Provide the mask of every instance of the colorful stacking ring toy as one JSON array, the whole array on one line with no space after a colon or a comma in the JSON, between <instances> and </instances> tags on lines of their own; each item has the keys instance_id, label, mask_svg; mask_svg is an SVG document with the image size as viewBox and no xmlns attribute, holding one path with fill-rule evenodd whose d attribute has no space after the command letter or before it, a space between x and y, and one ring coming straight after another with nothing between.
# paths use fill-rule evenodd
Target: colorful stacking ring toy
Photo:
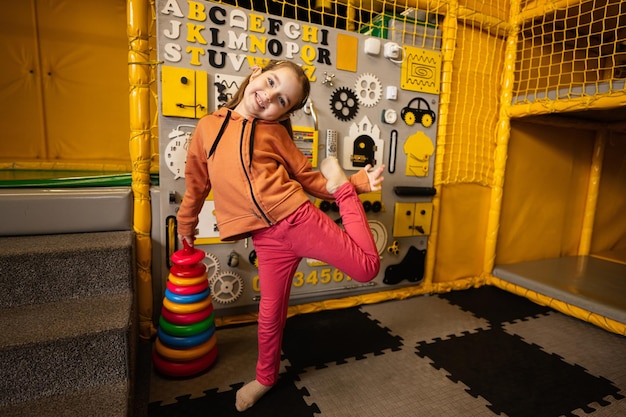
<instances>
[{"instance_id":1,"label":"colorful stacking ring toy","mask_svg":"<svg viewBox=\"0 0 626 417\"><path fill-rule=\"evenodd\" d=\"M161 310L161 314L165 320L171 323L176 324L183 325L192 324L204 320L208 317L213 313L213 307L212 303L205 309L197 312L185 314L181 314L172 312L168 310L164 307Z\"/></svg>"},{"instance_id":2,"label":"colorful stacking ring toy","mask_svg":"<svg viewBox=\"0 0 626 417\"><path fill-rule=\"evenodd\" d=\"M197 346L207 341L213 335L215 331L215 327L214 326L201 333L196 335L183 337L173 336L166 333L162 328L158 328L157 333L158 337L164 345L173 348L185 349Z\"/></svg>"},{"instance_id":3,"label":"colorful stacking ring toy","mask_svg":"<svg viewBox=\"0 0 626 417\"><path fill-rule=\"evenodd\" d=\"M155 342L155 349L160 356L170 361L179 362L185 362L197 359L207 354L215 347L217 339L217 335L214 334L208 341L198 346L186 349L173 349L166 346L157 338Z\"/></svg>"},{"instance_id":4,"label":"colorful stacking ring toy","mask_svg":"<svg viewBox=\"0 0 626 417\"><path fill-rule=\"evenodd\" d=\"M159 355L156 350L153 350L152 359L156 370L166 375L174 377L189 377L200 373L208 369L215 361L217 357L217 347L214 347L208 354L199 358L198 359L186 362L172 362L168 361Z\"/></svg>"},{"instance_id":5,"label":"colorful stacking ring toy","mask_svg":"<svg viewBox=\"0 0 626 417\"><path fill-rule=\"evenodd\" d=\"M200 302L189 304L183 304L175 303L166 298L163 299L163 306L170 311L174 313L182 314L186 314L198 312L207 308L212 304L211 297L207 297L206 299Z\"/></svg>"},{"instance_id":6,"label":"colorful stacking ring toy","mask_svg":"<svg viewBox=\"0 0 626 417\"><path fill-rule=\"evenodd\" d=\"M171 258L173 265L170 270L157 331L157 336L152 356L154 366L157 371L168 376L179 377L193 376L206 370L213 364L217 356L215 319L207 274L207 266L201 263L206 255L203 251L191 247L187 242L183 241L184 249L175 252Z\"/></svg>"},{"instance_id":7,"label":"colorful stacking ring toy","mask_svg":"<svg viewBox=\"0 0 626 417\"><path fill-rule=\"evenodd\" d=\"M206 319L202 321L196 323L185 325L178 325L170 323L161 316L159 320L159 324L163 331L168 334L173 336L177 336L184 337L193 336L201 333L207 330L214 325L214 316L212 315Z\"/></svg>"},{"instance_id":8,"label":"colorful stacking ring toy","mask_svg":"<svg viewBox=\"0 0 626 417\"><path fill-rule=\"evenodd\" d=\"M188 295L181 295L175 294L168 289L165 289L165 297L171 301L175 303L182 304L191 304L200 302L209 297L210 291L208 288L200 293Z\"/></svg>"},{"instance_id":9,"label":"colorful stacking ring toy","mask_svg":"<svg viewBox=\"0 0 626 417\"><path fill-rule=\"evenodd\" d=\"M209 284L208 280L204 280L201 284L196 285L184 286L179 286L170 281L167 282L166 286L168 290L175 294L182 295L190 295L194 294L199 293L207 289Z\"/></svg>"}]
</instances>

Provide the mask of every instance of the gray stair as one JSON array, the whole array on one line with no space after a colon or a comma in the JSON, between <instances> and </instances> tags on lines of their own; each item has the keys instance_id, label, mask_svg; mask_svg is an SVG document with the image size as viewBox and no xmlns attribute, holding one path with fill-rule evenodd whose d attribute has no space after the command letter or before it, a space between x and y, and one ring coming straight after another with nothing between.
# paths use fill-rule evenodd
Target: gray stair
<instances>
[{"instance_id":1,"label":"gray stair","mask_svg":"<svg viewBox=\"0 0 626 417\"><path fill-rule=\"evenodd\" d=\"M0 416L132 416L137 341L133 281L134 260L133 251L134 234L130 231L105 232L34 236L0 237Z\"/></svg>"}]
</instances>

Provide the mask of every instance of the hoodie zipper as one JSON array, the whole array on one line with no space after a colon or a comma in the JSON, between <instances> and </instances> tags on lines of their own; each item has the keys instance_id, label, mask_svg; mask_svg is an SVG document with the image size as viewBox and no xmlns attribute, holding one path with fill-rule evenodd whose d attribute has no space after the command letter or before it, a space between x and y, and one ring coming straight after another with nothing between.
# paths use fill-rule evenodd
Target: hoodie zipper
<instances>
[{"instance_id":1,"label":"hoodie zipper","mask_svg":"<svg viewBox=\"0 0 626 417\"><path fill-rule=\"evenodd\" d=\"M251 168L252 162L253 138L256 122L255 118L252 123L251 130L249 150L249 155L250 161L247 168L245 163L244 156L244 138L245 128L248 121L246 118L243 122L240 140L240 160L242 167L247 179L249 187L252 200L261 216L267 223L270 227L273 223L266 215L258 202L255 197L254 191L248 170L248 168Z\"/></svg>"}]
</instances>

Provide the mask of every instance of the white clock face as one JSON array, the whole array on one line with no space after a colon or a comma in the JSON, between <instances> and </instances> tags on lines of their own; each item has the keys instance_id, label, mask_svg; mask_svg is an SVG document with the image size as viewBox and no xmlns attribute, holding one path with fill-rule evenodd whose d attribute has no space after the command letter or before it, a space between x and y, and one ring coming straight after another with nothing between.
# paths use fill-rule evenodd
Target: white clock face
<instances>
[{"instance_id":1,"label":"white clock face","mask_svg":"<svg viewBox=\"0 0 626 417\"><path fill-rule=\"evenodd\" d=\"M188 148L191 140L191 136L194 126L190 125L183 125L185 126L179 126L171 132L168 136L171 139L164 150L164 156L167 167L174 174L175 179L184 178L185 165ZM187 128L186 130L182 130L183 127Z\"/></svg>"}]
</instances>

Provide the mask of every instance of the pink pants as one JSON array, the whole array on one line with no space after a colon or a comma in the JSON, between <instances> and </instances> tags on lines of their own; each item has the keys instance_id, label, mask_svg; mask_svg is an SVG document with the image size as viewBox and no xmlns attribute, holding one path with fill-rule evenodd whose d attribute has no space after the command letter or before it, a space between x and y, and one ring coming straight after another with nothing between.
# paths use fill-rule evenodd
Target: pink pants
<instances>
[{"instance_id":1,"label":"pink pants","mask_svg":"<svg viewBox=\"0 0 626 417\"><path fill-rule=\"evenodd\" d=\"M302 258L308 257L325 262L339 269L356 281L365 282L372 280L378 273L380 266L380 259L361 203L352 184L347 182L337 190L334 195L341 214L344 231L327 215L310 203L305 203L287 218L271 227L255 232L252 237L258 261L261 298L259 307L258 328L258 345L259 353L256 371L256 380L266 386L273 386L277 381L279 371L283 332L285 326L292 280Z\"/></svg>"}]
</instances>

